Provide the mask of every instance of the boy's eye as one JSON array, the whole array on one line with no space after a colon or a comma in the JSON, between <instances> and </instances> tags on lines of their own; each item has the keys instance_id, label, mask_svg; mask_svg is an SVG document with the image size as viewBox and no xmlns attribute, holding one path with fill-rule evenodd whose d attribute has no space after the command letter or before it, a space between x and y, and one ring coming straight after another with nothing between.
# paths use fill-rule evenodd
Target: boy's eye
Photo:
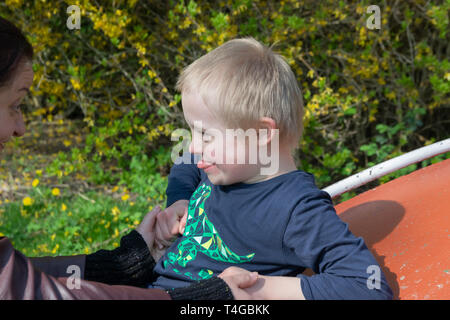
<instances>
[{"instance_id":1,"label":"boy's eye","mask_svg":"<svg viewBox=\"0 0 450 320\"><path fill-rule=\"evenodd\" d=\"M17 105L12 107L12 109L16 112L20 112L22 107L22 105L20 104Z\"/></svg>"}]
</instances>

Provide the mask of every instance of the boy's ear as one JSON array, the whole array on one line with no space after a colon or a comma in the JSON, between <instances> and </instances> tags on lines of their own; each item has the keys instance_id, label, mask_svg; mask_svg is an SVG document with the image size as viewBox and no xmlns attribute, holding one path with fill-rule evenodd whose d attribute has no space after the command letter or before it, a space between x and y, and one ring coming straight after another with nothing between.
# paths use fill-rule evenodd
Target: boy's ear
<instances>
[{"instance_id":1,"label":"boy's ear","mask_svg":"<svg viewBox=\"0 0 450 320\"><path fill-rule=\"evenodd\" d=\"M272 118L268 117L263 117L259 119L258 124L258 133L257 131L258 139L258 145L260 146L268 144L271 142L275 134L278 134L278 129L276 125L276 123Z\"/></svg>"}]
</instances>

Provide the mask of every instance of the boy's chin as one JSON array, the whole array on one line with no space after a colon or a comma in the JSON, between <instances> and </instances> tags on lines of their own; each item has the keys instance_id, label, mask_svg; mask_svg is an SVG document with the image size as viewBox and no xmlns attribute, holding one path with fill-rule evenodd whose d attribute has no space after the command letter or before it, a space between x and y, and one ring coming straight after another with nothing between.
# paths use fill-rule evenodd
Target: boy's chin
<instances>
[{"instance_id":1,"label":"boy's chin","mask_svg":"<svg viewBox=\"0 0 450 320\"><path fill-rule=\"evenodd\" d=\"M209 180L215 185L230 185L237 182L233 182L222 174L222 172L219 172L215 171L217 172L212 172L206 173L208 177Z\"/></svg>"},{"instance_id":2,"label":"boy's chin","mask_svg":"<svg viewBox=\"0 0 450 320\"><path fill-rule=\"evenodd\" d=\"M226 182L220 175L214 174L208 173L210 174L207 174L209 180L215 185L227 185L230 184Z\"/></svg>"}]
</instances>

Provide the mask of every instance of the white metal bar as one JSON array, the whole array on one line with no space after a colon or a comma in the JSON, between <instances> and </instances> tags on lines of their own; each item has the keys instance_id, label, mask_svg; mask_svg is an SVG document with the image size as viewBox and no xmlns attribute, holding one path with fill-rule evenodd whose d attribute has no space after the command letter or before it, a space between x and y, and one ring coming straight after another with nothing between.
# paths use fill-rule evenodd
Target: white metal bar
<instances>
[{"instance_id":1,"label":"white metal bar","mask_svg":"<svg viewBox=\"0 0 450 320\"><path fill-rule=\"evenodd\" d=\"M331 198L337 197L339 195L354 189L388 174L395 171L410 165L438 155L450 151L450 138L449 138L415 150L394 158L381 163L342 180L323 189L325 191L330 194Z\"/></svg>"}]
</instances>

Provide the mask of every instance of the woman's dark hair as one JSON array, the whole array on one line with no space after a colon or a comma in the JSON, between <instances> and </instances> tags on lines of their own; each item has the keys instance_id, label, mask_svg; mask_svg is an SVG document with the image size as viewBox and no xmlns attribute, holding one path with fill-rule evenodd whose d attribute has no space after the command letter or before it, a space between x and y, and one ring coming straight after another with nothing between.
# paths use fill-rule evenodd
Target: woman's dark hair
<instances>
[{"instance_id":1,"label":"woman's dark hair","mask_svg":"<svg viewBox=\"0 0 450 320\"><path fill-rule=\"evenodd\" d=\"M18 28L12 23L0 16L0 86L5 85L10 79L19 64L24 57L31 60L33 56L33 49L31 45L25 37L19 28Z\"/></svg>"}]
</instances>

